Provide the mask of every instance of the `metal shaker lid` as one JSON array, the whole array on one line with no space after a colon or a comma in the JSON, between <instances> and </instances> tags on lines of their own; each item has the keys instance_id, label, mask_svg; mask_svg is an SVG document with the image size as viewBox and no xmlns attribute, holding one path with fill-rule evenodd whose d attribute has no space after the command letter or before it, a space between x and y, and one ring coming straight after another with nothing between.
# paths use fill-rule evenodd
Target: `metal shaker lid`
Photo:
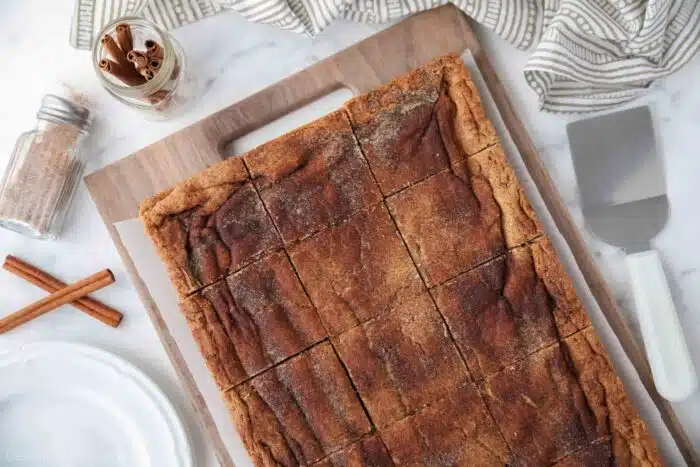
<instances>
[{"instance_id":1,"label":"metal shaker lid","mask_svg":"<svg viewBox=\"0 0 700 467\"><path fill-rule=\"evenodd\" d=\"M59 123L64 123L76 126L85 131L89 129L91 122L91 114L89 109L81 105L75 103L65 98L52 94L48 94L43 97L41 106L37 113L37 118L53 121Z\"/></svg>"}]
</instances>

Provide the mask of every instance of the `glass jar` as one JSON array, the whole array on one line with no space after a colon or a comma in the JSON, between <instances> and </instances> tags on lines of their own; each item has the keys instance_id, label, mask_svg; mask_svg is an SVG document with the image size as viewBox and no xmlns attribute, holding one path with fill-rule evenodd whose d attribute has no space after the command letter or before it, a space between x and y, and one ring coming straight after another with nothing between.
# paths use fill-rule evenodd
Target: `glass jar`
<instances>
[{"instance_id":1,"label":"glass jar","mask_svg":"<svg viewBox=\"0 0 700 467\"><path fill-rule=\"evenodd\" d=\"M80 149L90 127L91 118L89 109L59 96L48 94L43 98L41 107L37 113L37 125L34 130L22 134L18 139L7 170L0 186L0 226L32 237L44 239L55 239L60 231L71 200L80 180L85 164L85 159Z\"/></svg>"},{"instance_id":2,"label":"glass jar","mask_svg":"<svg viewBox=\"0 0 700 467\"><path fill-rule=\"evenodd\" d=\"M173 36L148 20L138 17L122 17L106 25L101 32L93 48L93 64L97 75L103 87L115 98L133 108L143 111L147 116L157 119L166 119L180 113L195 96L195 82L188 76L185 57L183 49ZM109 44L105 41L105 36L109 36L117 43L118 28L129 28L130 48L134 51L147 56L148 59L157 58L160 62L157 69L147 81L139 82L138 80L126 82L100 67L110 60L116 65L121 63L110 52ZM161 53L155 57L150 54L149 45L157 44ZM137 68L136 63L130 60L132 68L128 70L130 74ZM121 46L117 52L126 54Z\"/></svg>"}]
</instances>

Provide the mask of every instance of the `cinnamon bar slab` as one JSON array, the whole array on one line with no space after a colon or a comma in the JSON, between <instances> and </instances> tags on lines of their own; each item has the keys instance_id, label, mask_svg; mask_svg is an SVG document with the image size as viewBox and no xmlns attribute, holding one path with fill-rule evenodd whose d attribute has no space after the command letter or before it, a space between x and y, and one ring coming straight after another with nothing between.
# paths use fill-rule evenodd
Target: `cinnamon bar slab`
<instances>
[{"instance_id":1,"label":"cinnamon bar slab","mask_svg":"<svg viewBox=\"0 0 700 467\"><path fill-rule=\"evenodd\" d=\"M455 278L433 290L437 305L445 319L473 377L479 380L544 347L557 342L562 331L578 330L591 325L574 291L571 282L554 255L550 240L541 236L531 244L511 249L507 254Z\"/></svg>"},{"instance_id":2,"label":"cinnamon bar slab","mask_svg":"<svg viewBox=\"0 0 700 467\"><path fill-rule=\"evenodd\" d=\"M326 331L315 310L307 298L301 285L284 252L278 252L250 265L226 279L206 288L186 300L182 306L189 325L212 374L220 389L225 390L298 353L326 337Z\"/></svg>"},{"instance_id":3,"label":"cinnamon bar slab","mask_svg":"<svg viewBox=\"0 0 700 467\"><path fill-rule=\"evenodd\" d=\"M431 287L470 269L487 260L501 254L508 248L541 235L541 228L499 146L495 146L402 191L386 199L390 210L427 285ZM490 166L489 171L483 168L484 163Z\"/></svg>"},{"instance_id":4,"label":"cinnamon bar slab","mask_svg":"<svg viewBox=\"0 0 700 467\"><path fill-rule=\"evenodd\" d=\"M419 412L398 422L381 432L381 436L384 441L395 464L401 466L462 467L482 466L486 467L512 465L512 456L505 442L474 385L469 383Z\"/></svg>"},{"instance_id":5,"label":"cinnamon bar slab","mask_svg":"<svg viewBox=\"0 0 700 467\"><path fill-rule=\"evenodd\" d=\"M469 379L465 366L434 304L428 294L424 293L414 300L407 302L391 313L380 316L337 337L333 342L351 377L375 425L381 429L414 412L466 383Z\"/></svg>"},{"instance_id":6,"label":"cinnamon bar slab","mask_svg":"<svg viewBox=\"0 0 700 467\"><path fill-rule=\"evenodd\" d=\"M586 397L558 343L539 351L520 362L486 378L480 385L488 407L507 443L521 464L536 466L548 465L586 446L606 433L600 433L593 412L586 402Z\"/></svg>"},{"instance_id":7,"label":"cinnamon bar slab","mask_svg":"<svg viewBox=\"0 0 700 467\"><path fill-rule=\"evenodd\" d=\"M350 100L346 105L353 128L385 197L449 166L450 161L455 163L497 142L496 134L484 111L481 101L469 74L459 58L452 56L437 60L378 89Z\"/></svg>"},{"instance_id":8,"label":"cinnamon bar slab","mask_svg":"<svg viewBox=\"0 0 700 467\"><path fill-rule=\"evenodd\" d=\"M377 203L381 198L381 194L362 155L347 117L343 111L337 111L317 121L302 127L247 153L243 157L264 202L282 236L285 244L302 239L330 224L340 221L356 210Z\"/></svg>"},{"instance_id":9,"label":"cinnamon bar slab","mask_svg":"<svg viewBox=\"0 0 700 467\"><path fill-rule=\"evenodd\" d=\"M365 211L360 211L339 225L329 228L291 248L290 253L292 261L330 333L334 335L362 323L375 316L395 308L403 302L416 296L425 289L417 271L385 206L381 203Z\"/></svg>"},{"instance_id":10,"label":"cinnamon bar slab","mask_svg":"<svg viewBox=\"0 0 700 467\"><path fill-rule=\"evenodd\" d=\"M627 396L623 386L593 328L590 327L565 339L563 345L568 353L587 401L596 418L599 433L611 435L613 453L619 465L636 465L663 466L654 442L648 432L644 422L640 417Z\"/></svg>"},{"instance_id":11,"label":"cinnamon bar slab","mask_svg":"<svg viewBox=\"0 0 700 467\"><path fill-rule=\"evenodd\" d=\"M144 201L140 207L140 217L167 269L170 278L180 297L184 298L196 290L213 283L230 272L237 270L265 252L281 246L281 241L254 188L240 159L229 159L172 188Z\"/></svg>"},{"instance_id":12,"label":"cinnamon bar slab","mask_svg":"<svg viewBox=\"0 0 700 467\"><path fill-rule=\"evenodd\" d=\"M238 158L229 159L142 203L141 216L175 285L190 328L254 463L260 466L504 466L659 466L659 455L648 430L630 402L595 333L572 284L536 217L485 113L473 81L457 56L440 57L372 92L352 99L340 110L271 141Z\"/></svg>"},{"instance_id":13,"label":"cinnamon bar slab","mask_svg":"<svg viewBox=\"0 0 700 467\"><path fill-rule=\"evenodd\" d=\"M337 451L371 431L371 425L343 368L330 344L325 341L224 394L225 398L243 442L256 465L309 465Z\"/></svg>"},{"instance_id":14,"label":"cinnamon bar slab","mask_svg":"<svg viewBox=\"0 0 700 467\"><path fill-rule=\"evenodd\" d=\"M356 442L332 455L314 465L314 467L393 467L394 465L388 452L381 438L377 435L373 435Z\"/></svg>"}]
</instances>

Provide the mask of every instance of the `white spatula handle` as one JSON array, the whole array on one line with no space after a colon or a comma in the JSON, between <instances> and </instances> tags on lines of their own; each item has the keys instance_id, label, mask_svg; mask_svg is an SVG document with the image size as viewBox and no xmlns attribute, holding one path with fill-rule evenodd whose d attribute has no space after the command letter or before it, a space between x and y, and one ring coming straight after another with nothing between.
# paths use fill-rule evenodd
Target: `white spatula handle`
<instances>
[{"instance_id":1,"label":"white spatula handle","mask_svg":"<svg viewBox=\"0 0 700 467\"><path fill-rule=\"evenodd\" d=\"M682 401L695 391L698 385L697 377L675 308L669 288L658 253L654 249L628 255L626 259L636 308L647 355L657 390L666 399L673 402Z\"/></svg>"}]
</instances>

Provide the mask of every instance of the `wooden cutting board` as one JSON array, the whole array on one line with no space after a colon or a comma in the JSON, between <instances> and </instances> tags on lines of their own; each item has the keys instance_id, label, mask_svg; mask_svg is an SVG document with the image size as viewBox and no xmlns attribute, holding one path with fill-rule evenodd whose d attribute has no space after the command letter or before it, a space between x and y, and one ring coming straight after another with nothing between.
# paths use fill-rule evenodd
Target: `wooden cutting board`
<instances>
[{"instance_id":1,"label":"wooden cutting board","mask_svg":"<svg viewBox=\"0 0 700 467\"><path fill-rule=\"evenodd\" d=\"M222 466L233 465L211 424L211 419L178 347L157 307L153 302L124 246L114 223L136 217L142 200L222 160L224 147L230 142L335 90L348 87L355 95L366 92L436 56L470 50L510 134L557 227L566 241L591 291L650 395L688 465L700 465L700 460L670 405L656 392L645 354L636 341L562 200L539 157L530 136L512 107L504 88L474 33L466 16L451 5L418 14L241 101L85 177L89 191L121 256L165 348L192 401L203 427L208 431Z\"/></svg>"}]
</instances>

